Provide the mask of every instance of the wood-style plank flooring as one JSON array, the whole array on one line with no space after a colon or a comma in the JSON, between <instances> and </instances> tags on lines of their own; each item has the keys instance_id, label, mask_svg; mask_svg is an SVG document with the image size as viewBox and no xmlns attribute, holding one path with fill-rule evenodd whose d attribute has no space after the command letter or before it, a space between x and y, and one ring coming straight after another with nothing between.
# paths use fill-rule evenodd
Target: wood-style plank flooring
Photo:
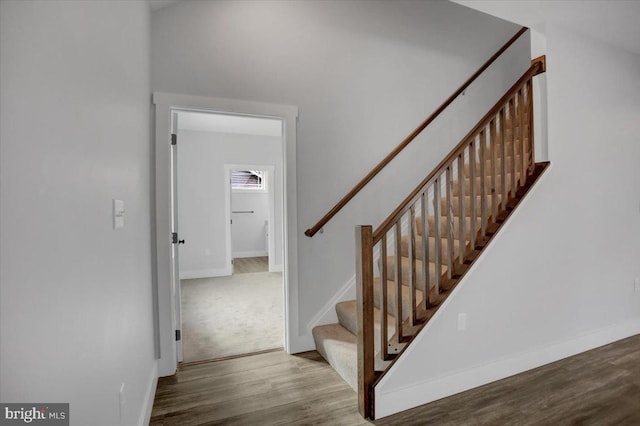
<instances>
[{"instance_id":1,"label":"wood-style plank flooring","mask_svg":"<svg viewBox=\"0 0 640 426\"><path fill-rule=\"evenodd\" d=\"M268 272L268 257L263 257L236 258L233 259L233 273L236 274L247 273Z\"/></svg>"},{"instance_id":2,"label":"wood-style plank flooring","mask_svg":"<svg viewBox=\"0 0 640 426\"><path fill-rule=\"evenodd\" d=\"M361 425L369 423L358 415L356 394L315 351L293 356L277 352L181 368L174 377L160 378L150 425ZM640 335L630 338L512 377L373 422L379 425L640 425Z\"/></svg>"}]
</instances>

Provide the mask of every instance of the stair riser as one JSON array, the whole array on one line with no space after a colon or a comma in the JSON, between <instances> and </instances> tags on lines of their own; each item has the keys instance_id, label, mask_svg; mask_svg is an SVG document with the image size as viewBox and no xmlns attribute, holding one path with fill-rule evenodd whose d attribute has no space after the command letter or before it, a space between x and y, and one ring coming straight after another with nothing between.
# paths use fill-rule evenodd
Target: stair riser
<instances>
[{"instance_id":1,"label":"stair riser","mask_svg":"<svg viewBox=\"0 0 640 426\"><path fill-rule=\"evenodd\" d=\"M387 311L391 316L395 317L397 312L396 307L396 284L392 281L387 280ZM405 286L402 286L402 314L403 319L407 319L409 315L408 314L411 304L409 297L410 296L409 287ZM380 277L374 279L373 296L373 302L375 307L379 309L380 307ZM422 300L422 291L418 290L416 292L416 298L419 304Z\"/></svg>"},{"instance_id":2,"label":"stair riser","mask_svg":"<svg viewBox=\"0 0 640 426\"><path fill-rule=\"evenodd\" d=\"M388 280L387 283L387 311L390 316L395 317L397 312L396 307L395 282ZM410 297L410 291L408 287L403 285L402 288L402 304L403 320L408 318L408 313L411 308ZM374 306L379 309L381 302L379 277L377 277L375 281L374 290ZM416 297L417 303L421 303L423 299L423 294L421 290L416 290Z\"/></svg>"},{"instance_id":3,"label":"stair riser","mask_svg":"<svg viewBox=\"0 0 640 426\"><path fill-rule=\"evenodd\" d=\"M502 192L502 175L497 175L495 179L495 191L499 196ZM489 197L492 193L492 179L488 178L485 181L485 191ZM452 196L456 197L460 196L460 187L457 181L453 181ZM469 196L471 192L471 181L465 178L464 193L465 196ZM506 174L506 187L511 193L512 185L511 174ZM476 178L476 197L481 191L481 182L480 178ZM516 183L516 189L522 186L522 182L518 181ZM446 194L441 197L446 201ZM515 177L519 180L519 172Z\"/></svg>"},{"instance_id":4,"label":"stair riser","mask_svg":"<svg viewBox=\"0 0 640 426\"><path fill-rule=\"evenodd\" d=\"M423 259L423 250L422 237L417 235L414 250L414 257L417 259ZM429 261L434 263L436 252L435 246L436 240L430 236L428 244ZM401 239L401 255L408 258L409 238L410 237L406 236ZM440 248L440 259L443 259L448 251L447 246L447 239L442 237ZM459 253L459 244L456 239L454 242L454 254L456 257Z\"/></svg>"},{"instance_id":5,"label":"stair riser","mask_svg":"<svg viewBox=\"0 0 640 426\"><path fill-rule=\"evenodd\" d=\"M471 215L471 197L467 195L464 202L464 212L467 217ZM455 216L459 216L460 214L459 196L455 196L453 199L453 212ZM481 200L481 196L477 195L476 198L476 215L479 216L481 211L482 202ZM440 211L443 216L446 216L447 208L447 202L445 197L441 201L441 207ZM486 197L486 205L489 210L492 205L492 197L489 193ZM500 203L502 198L501 194L497 193L496 196L497 202Z\"/></svg>"},{"instance_id":6,"label":"stair riser","mask_svg":"<svg viewBox=\"0 0 640 426\"><path fill-rule=\"evenodd\" d=\"M447 216L441 216L440 221L440 238L447 238L449 230L448 225ZM429 216L428 222L429 230L429 237L435 237L435 221L433 216ZM459 235L458 225L459 221L458 217L454 216L452 221L453 225L454 235L454 239L458 239ZM468 242L470 239L470 228L471 220L468 216L465 219L465 237ZM481 218L477 218L476 223L476 231L480 229L481 223ZM419 230L421 230L421 221L417 225ZM415 220L418 222L418 219Z\"/></svg>"},{"instance_id":7,"label":"stair riser","mask_svg":"<svg viewBox=\"0 0 640 426\"><path fill-rule=\"evenodd\" d=\"M357 317L356 302L352 300L352 301L341 302L336 305L336 311L339 323L343 327L353 334L357 336ZM380 332L381 322L380 318L381 314L379 308L374 308L374 329L375 333L374 338L374 346L377 352L380 350ZM395 333L395 319L392 315L387 315L387 335L392 337Z\"/></svg>"},{"instance_id":8,"label":"stair riser","mask_svg":"<svg viewBox=\"0 0 640 426\"><path fill-rule=\"evenodd\" d=\"M460 214L459 196L454 196L452 200L453 208L453 213L457 218ZM469 217L471 214L471 207L470 196L466 195L464 203L464 210L465 216ZM441 216L447 216L447 202L446 197L441 198L440 209ZM476 214L478 217L481 213L482 202L481 195L476 195ZM419 216L416 221L416 231L417 235L422 235L421 221ZM486 199L486 204L488 209L490 209L492 205L492 195L487 192ZM498 205L502 199L502 194L498 193L497 192L496 198ZM433 208L431 204L429 207L429 212L433 214Z\"/></svg>"},{"instance_id":9,"label":"stair riser","mask_svg":"<svg viewBox=\"0 0 640 426\"><path fill-rule=\"evenodd\" d=\"M491 176L491 162L490 158L485 158L485 176ZM495 162L495 171L497 174L501 173L502 167L502 159L498 157ZM513 168L512 158L509 154L505 163L507 172L511 171ZM521 170L522 166L522 161L520 155L516 155L516 164L517 170ZM464 170L465 176L471 176L471 165L467 162ZM481 176L480 163L481 162L477 161L475 167L475 173L476 177Z\"/></svg>"},{"instance_id":10,"label":"stair riser","mask_svg":"<svg viewBox=\"0 0 640 426\"><path fill-rule=\"evenodd\" d=\"M401 269L402 277L401 281L403 285L409 286L410 276L410 263L408 257L402 257L401 260L402 265ZM422 262L419 260L415 260L416 264L416 280L415 287L418 289L424 288L424 281L422 269ZM395 257L391 256L387 256L387 270L388 274L387 279L391 281L395 281ZM436 268L434 263L430 263L429 274L430 283L435 283ZM440 277L446 272L446 267L441 265L440 272Z\"/></svg>"}]
</instances>

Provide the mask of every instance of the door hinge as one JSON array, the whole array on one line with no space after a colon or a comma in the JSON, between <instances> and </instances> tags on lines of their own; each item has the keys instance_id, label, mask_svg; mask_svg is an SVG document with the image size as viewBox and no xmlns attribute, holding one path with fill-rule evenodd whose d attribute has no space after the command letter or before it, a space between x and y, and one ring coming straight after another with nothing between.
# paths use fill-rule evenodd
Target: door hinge
<instances>
[{"instance_id":1,"label":"door hinge","mask_svg":"<svg viewBox=\"0 0 640 426\"><path fill-rule=\"evenodd\" d=\"M172 232L172 243L174 244L178 244L178 234L174 232L173 234Z\"/></svg>"},{"instance_id":2,"label":"door hinge","mask_svg":"<svg viewBox=\"0 0 640 426\"><path fill-rule=\"evenodd\" d=\"M181 331L179 330L175 330L175 339L176 341L180 341L181 339Z\"/></svg>"},{"instance_id":3,"label":"door hinge","mask_svg":"<svg viewBox=\"0 0 640 426\"><path fill-rule=\"evenodd\" d=\"M177 134L171 134L171 145L177 145Z\"/></svg>"}]
</instances>

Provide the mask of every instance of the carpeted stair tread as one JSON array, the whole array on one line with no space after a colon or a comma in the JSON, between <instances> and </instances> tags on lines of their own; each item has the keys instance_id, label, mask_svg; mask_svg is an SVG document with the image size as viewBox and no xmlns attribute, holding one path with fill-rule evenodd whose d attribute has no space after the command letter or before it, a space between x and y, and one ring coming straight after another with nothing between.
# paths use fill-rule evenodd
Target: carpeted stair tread
<instances>
[{"instance_id":1,"label":"carpeted stair tread","mask_svg":"<svg viewBox=\"0 0 640 426\"><path fill-rule=\"evenodd\" d=\"M440 217L440 235L442 238L446 238L449 232L447 216L445 215ZM429 234L430 237L435 237L435 232L434 225L436 221L433 216L429 216L428 220ZM459 226L459 217L453 216L452 221L454 232L454 240L459 238L459 234L458 228ZM470 239L470 233L471 217L465 217L465 238L468 242ZM480 229L481 223L481 218L477 217L476 220L476 230ZM418 228L420 230L422 229L421 222L421 217L420 222ZM416 218L417 223L419 218Z\"/></svg>"},{"instance_id":2,"label":"carpeted stair tread","mask_svg":"<svg viewBox=\"0 0 640 426\"><path fill-rule=\"evenodd\" d=\"M395 281L387 280L387 307L389 315L395 316L396 312L395 285ZM410 291L408 286L402 286L403 319L407 319L410 306ZM379 286L380 278L378 277L374 277L374 298L374 305L376 308L380 308L380 284ZM434 287L430 293L429 301L432 305L436 305L441 301L441 297L436 293ZM423 299L423 292L416 288L416 303L422 303Z\"/></svg>"},{"instance_id":3,"label":"carpeted stair tread","mask_svg":"<svg viewBox=\"0 0 640 426\"><path fill-rule=\"evenodd\" d=\"M512 170L513 166L511 153L507 151L507 155L505 165L507 171ZM491 160L490 156L485 158L485 169L486 175L489 175L488 171L491 169ZM496 157L495 162L496 171L501 171L502 165L502 157ZM470 172L471 164L466 162L464 166L465 167L464 171L466 176L470 176ZM522 165L522 161L519 152L516 156L516 164L518 167ZM477 177L480 173L480 163L481 162L477 161L475 166L476 172Z\"/></svg>"},{"instance_id":4,"label":"carpeted stair tread","mask_svg":"<svg viewBox=\"0 0 640 426\"><path fill-rule=\"evenodd\" d=\"M336 306L336 311L340 325L341 325L354 335L357 335L357 305L355 300L350 300L337 303ZM380 327L381 323L380 316L380 310L374 307L374 346L377 352L380 350ZM387 335L392 337L395 333L395 318L391 315L387 314Z\"/></svg>"},{"instance_id":5,"label":"carpeted stair tread","mask_svg":"<svg viewBox=\"0 0 640 426\"><path fill-rule=\"evenodd\" d=\"M313 328L312 332L316 346L316 349L322 356L354 390L357 390L357 337L341 325L337 323L332 324L317 326Z\"/></svg>"},{"instance_id":6,"label":"carpeted stair tread","mask_svg":"<svg viewBox=\"0 0 640 426\"><path fill-rule=\"evenodd\" d=\"M471 198L467 192L464 198L464 202L465 216L470 216L471 212ZM453 197L452 203L453 205L453 212L457 217L460 213L460 208L459 203L460 197L457 195ZM476 195L476 214L478 217L481 213L481 209L482 203L481 195ZM440 210L442 215L446 215L447 210L447 202L446 198L442 198L441 203ZM487 206L492 206L492 196L489 192L486 195L486 200ZM499 194L495 194L497 203L501 203L502 195L498 193ZM479 194L479 191L476 192Z\"/></svg>"},{"instance_id":7,"label":"carpeted stair tread","mask_svg":"<svg viewBox=\"0 0 640 426\"><path fill-rule=\"evenodd\" d=\"M452 181L452 194L455 198L460 195L460 186L457 180ZM495 190L500 194L502 191L502 178L500 174L496 176ZM466 196L470 195L471 189L471 183L470 179L466 178L464 188L464 195ZM491 179L486 179L485 182L486 194L489 195L491 194L492 183ZM476 177L476 193L477 195L481 193L481 182L480 177ZM507 174L506 177L507 184L507 188L510 189L511 187L511 174ZM446 194L443 189L442 194L442 199L446 200Z\"/></svg>"}]
</instances>

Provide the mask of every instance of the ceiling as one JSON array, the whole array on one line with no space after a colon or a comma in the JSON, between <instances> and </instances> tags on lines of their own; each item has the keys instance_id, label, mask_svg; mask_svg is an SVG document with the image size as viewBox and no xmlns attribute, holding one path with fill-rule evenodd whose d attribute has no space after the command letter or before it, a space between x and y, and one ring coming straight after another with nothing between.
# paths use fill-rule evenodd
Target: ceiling
<instances>
[{"instance_id":1,"label":"ceiling","mask_svg":"<svg viewBox=\"0 0 640 426\"><path fill-rule=\"evenodd\" d=\"M551 1L545 0L520 0L516 1L492 0L452 0L455 2L469 7L533 29L544 34L549 23L561 25L575 32L598 40L636 54L640 55L640 1L634 0L594 0L590 1L562 0Z\"/></svg>"},{"instance_id":2,"label":"ceiling","mask_svg":"<svg viewBox=\"0 0 640 426\"><path fill-rule=\"evenodd\" d=\"M152 11L154 11L177 3L181 0L149 0L149 3Z\"/></svg>"},{"instance_id":3,"label":"ceiling","mask_svg":"<svg viewBox=\"0 0 640 426\"><path fill-rule=\"evenodd\" d=\"M452 1L533 29L544 34L548 23L553 23L561 25L575 32L588 36L630 52L640 55L640 1L634 0L530 0L452 0ZM176 4L183 0L149 0L152 11Z\"/></svg>"},{"instance_id":4,"label":"ceiling","mask_svg":"<svg viewBox=\"0 0 640 426\"><path fill-rule=\"evenodd\" d=\"M270 136L276 136L280 137L282 134L282 121L277 119L272 119L229 115L197 112L178 112L178 130L185 130L210 132Z\"/></svg>"}]
</instances>

